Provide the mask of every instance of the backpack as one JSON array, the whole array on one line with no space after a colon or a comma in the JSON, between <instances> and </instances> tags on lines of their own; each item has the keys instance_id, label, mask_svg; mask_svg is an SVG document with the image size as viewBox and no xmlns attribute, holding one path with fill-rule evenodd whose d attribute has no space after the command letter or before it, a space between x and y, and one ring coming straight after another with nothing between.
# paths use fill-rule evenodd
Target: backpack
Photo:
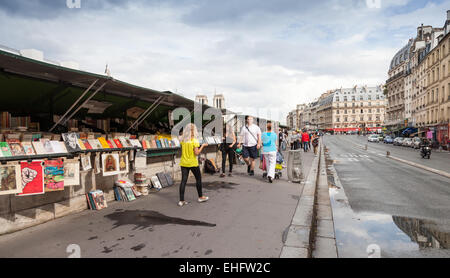
<instances>
[{"instance_id":1,"label":"backpack","mask_svg":"<svg viewBox=\"0 0 450 278\"><path fill-rule=\"evenodd\" d=\"M206 159L205 161L204 170L205 173L213 174L217 172L217 169L214 164L210 159Z\"/></svg>"}]
</instances>

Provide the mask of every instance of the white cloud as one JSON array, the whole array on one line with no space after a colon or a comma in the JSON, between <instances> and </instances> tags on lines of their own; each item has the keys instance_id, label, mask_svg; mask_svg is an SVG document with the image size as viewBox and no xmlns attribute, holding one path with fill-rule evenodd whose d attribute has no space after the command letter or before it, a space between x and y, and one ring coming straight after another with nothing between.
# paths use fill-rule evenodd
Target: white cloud
<instances>
[{"instance_id":1,"label":"white cloud","mask_svg":"<svg viewBox=\"0 0 450 278\"><path fill-rule=\"evenodd\" d=\"M225 94L228 109L238 109L276 107L286 113L294 108L295 104L313 100L326 90L341 87L351 87L357 84L377 85L385 81L389 64L392 57L414 33L419 22L441 26L444 22L446 7L450 6L450 0L439 4L431 3L422 8L406 13L388 16L388 10L410 5L409 1L392 1L382 0L382 9L368 9L363 1L332 1L309 4L302 10L297 1L284 0L276 5L268 4L264 6L241 5L237 2L229 2L225 8L207 6L209 2L191 2L187 0L176 4L157 1L153 4L142 2L96 9L92 6L80 11L61 11L59 16L45 19L21 16L0 11L0 43L15 48L36 48L44 51L49 59L62 61L76 60L84 70L102 73L107 62L110 66L113 76L124 81L159 90L177 91L190 98L201 92L211 95L216 91ZM205 12L210 12L209 17L205 17Z\"/></svg>"}]
</instances>

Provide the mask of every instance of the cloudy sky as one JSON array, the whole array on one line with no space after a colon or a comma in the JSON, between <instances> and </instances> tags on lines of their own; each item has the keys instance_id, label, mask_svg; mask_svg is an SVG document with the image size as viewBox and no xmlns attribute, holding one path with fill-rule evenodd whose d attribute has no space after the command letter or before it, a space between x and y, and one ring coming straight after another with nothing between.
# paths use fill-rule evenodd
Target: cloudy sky
<instances>
[{"instance_id":1,"label":"cloudy sky","mask_svg":"<svg viewBox=\"0 0 450 278\"><path fill-rule=\"evenodd\" d=\"M446 17L446 11L450 6L450 0L423 1L401 0L335 0L315 1L281 0L80 0L81 8L68 8L65 0L1 0L0 5L0 44L17 49L38 49L43 51L47 59L59 61L77 61L81 69L102 74L107 62L114 78L162 91L169 90L193 99L198 92L213 97L214 91L225 94L227 107L232 110L253 113L254 109L272 107L277 108L283 113L271 116L284 121L286 112L295 108L295 104L312 101L328 89L358 85L375 85L383 83L387 78L387 69L393 55L415 34L417 26L423 24L443 27Z\"/></svg>"}]
</instances>

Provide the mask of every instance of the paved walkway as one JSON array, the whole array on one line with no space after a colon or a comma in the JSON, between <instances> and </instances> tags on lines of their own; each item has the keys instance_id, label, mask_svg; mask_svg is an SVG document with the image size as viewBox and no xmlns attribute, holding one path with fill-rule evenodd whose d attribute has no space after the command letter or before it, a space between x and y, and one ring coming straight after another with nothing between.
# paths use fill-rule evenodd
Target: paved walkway
<instances>
[{"instance_id":1,"label":"paved walkway","mask_svg":"<svg viewBox=\"0 0 450 278\"><path fill-rule=\"evenodd\" d=\"M81 257L231 257L235 258L258 257L279 257L283 243L283 238L291 221L303 188L301 184L288 183L286 170L282 179L270 184L262 179L262 173L258 168L255 177L247 177L245 166L240 166L235 172L235 177L222 179L217 175L212 176L204 175L204 191L210 198L209 202L202 204L196 202L196 192L193 179L187 187L186 198L190 204L182 208L177 207L178 195L178 186L171 187L129 203L111 202L108 208L101 211L86 211L18 232L0 237L0 257L68 257L67 247L72 244L80 245ZM310 152L303 156L304 173L308 174L314 155Z\"/></svg>"}]
</instances>

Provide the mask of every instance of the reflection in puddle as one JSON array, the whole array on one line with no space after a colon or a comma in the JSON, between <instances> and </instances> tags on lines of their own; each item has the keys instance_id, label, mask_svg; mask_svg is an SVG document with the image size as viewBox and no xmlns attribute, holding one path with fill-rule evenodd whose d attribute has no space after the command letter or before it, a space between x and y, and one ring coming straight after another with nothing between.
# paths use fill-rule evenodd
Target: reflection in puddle
<instances>
[{"instance_id":1,"label":"reflection in puddle","mask_svg":"<svg viewBox=\"0 0 450 278\"><path fill-rule=\"evenodd\" d=\"M332 205L337 245L339 257L368 257L367 248L370 244L375 244L381 248L381 257L450 257L450 223L439 223L429 220L422 220L411 218L372 213L355 213L350 207L343 188L330 188L329 191Z\"/></svg>"}]
</instances>

